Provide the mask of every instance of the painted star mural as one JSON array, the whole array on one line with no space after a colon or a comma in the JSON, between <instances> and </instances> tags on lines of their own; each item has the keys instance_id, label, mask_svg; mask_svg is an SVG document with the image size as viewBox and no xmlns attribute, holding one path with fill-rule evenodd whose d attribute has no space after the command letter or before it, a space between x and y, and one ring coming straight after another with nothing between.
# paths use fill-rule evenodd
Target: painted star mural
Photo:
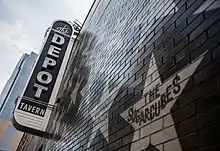
<instances>
[{"instance_id":1,"label":"painted star mural","mask_svg":"<svg viewBox=\"0 0 220 151\"><path fill-rule=\"evenodd\" d=\"M149 77L153 74L157 74L158 79L154 81L148 85L148 78L147 79L145 84L145 88L143 92L143 99L138 102L123 112L121 115L129 124L131 124L135 131L141 129L141 137L147 140L139 149L135 144L132 144L131 149L133 151L144 149L152 145L156 146L158 144L178 137L176 130L174 126L174 122L172 119L172 126L167 128L163 128L163 117L167 115L171 120L172 118L170 113L171 109L178 98L181 94L185 87L188 81L190 76L193 74L203 58L202 57L193 63L189 66L177 73L162 84L157 67L153 53L152 56L147 74L147 77ZM182 150L179 142L177 140L176 144L176 150L180 151ZM149 136L154 132L158 132L155 136L153 135ZM169 135L167 135L167 131L169 131ZM158 137L161 139L158 141ZM157 124L157 126L154 125Z\"/></svg>"}]
</instances>

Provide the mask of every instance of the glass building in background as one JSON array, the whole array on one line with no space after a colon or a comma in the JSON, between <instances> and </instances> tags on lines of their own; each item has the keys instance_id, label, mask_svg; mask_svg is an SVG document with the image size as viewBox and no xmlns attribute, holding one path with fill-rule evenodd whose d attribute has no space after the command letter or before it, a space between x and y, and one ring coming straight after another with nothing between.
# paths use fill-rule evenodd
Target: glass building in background
<instances>
[{"instance_id":1,"label":"glass building in background","mask_svg":"<svg viewBox=\"0 0 220 151\"><path fill-rule=\"evenodd\" d=\"M12 118L12 114L15 104L15 102L17 98L22 92L24 88L30 74L37 58L37 54L33 52L29 53L31 54L24 54L19 61L16 66L10 78L7 82L0 96L0 150L8 151L12 151L16 150L17 147L23 134L15 129L12 124L11 120Z\"/></svg>"}]
</instances>

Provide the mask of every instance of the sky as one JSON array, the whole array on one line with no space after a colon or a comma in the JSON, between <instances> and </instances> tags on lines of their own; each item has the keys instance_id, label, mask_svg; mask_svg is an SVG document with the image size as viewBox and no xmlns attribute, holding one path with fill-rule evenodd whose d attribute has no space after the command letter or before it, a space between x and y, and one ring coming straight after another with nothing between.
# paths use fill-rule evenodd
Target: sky
<instances>
[{"instance_id":1,"label":"sky","mask_svg":"<svg viewBox=\"0 0 220 151\"><path fill-rule=\"evenodd\" d=\"M1 92L14 69L21 56L25 53L29 53L32 51L39 53L44 35L46 30L51 24L54 20L58 19L62 19L70 21L79 20L82 24L94 0L0 0L0 92Z\"/></svg>"}]
</instances>

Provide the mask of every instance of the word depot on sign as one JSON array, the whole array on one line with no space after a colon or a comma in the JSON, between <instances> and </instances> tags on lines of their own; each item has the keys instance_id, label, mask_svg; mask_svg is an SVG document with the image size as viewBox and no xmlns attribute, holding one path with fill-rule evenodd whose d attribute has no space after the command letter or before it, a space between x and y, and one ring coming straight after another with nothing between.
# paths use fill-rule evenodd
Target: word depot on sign
<instances>
[{"instance_id":1,"label":"word depot on sign","mask_svg":"<svg viewBox=\"0 0 220 151\"><path fill-rule=\"evenodd\" d=\"M34 87L37 88L35 95L35 97L39 99L41 95L42 91L47 91L48 89L49 88L43 85L48 85L52 82L53 76L52 78L52 74L47 71L40 71L37 75L37 80L39 83L40 84L34 83ZM65 40L62 36L55 33L52 40L52 44L50 45L47 55L48 53L48 56L53 56L51 57L59 58L59 53L61 50L62 46L65 42ZM50 57L46 57L43 63L42 67L46 69L49 68L56 66L56 60ZM59 47L52 45L55 44L59 46Z\"/></svg>"}]
</instances>

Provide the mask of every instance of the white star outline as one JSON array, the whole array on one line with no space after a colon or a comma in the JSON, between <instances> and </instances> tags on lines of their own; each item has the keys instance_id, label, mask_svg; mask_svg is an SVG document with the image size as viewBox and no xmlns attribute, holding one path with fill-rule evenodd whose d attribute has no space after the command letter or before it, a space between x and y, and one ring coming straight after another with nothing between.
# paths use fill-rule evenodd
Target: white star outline
<instances>
[{"instance_id":1,"label":"white star outline","mask_svg":"<svg viewBox=\"0 0 220 151\"><path fill-rule=\"evenodd\" d=\"M145 87L143 91L143 99L142 99L132 106L130 107L122 113L119 115L123 118L130 124L131 124L135 131L139 129L141 129L140 139L142 139L143 143L140 143L143 145L137 145L134 143L132 143L131 147L131 151L135 151L145 149L151 144L155 146L158 150L161 150L160 147L157 147L158 143L158 138L159 136L159 140L163 142L172 139L176 139L175 142L174 150L177 151L182 151L182 150L175 127L174 126L174 122L170 113L170 111L176 101L181 94L187 84L190 77L195 71L201 62L204 57L203 55L198 59L188 66L175 74L179 76L181 80L179 83L180 83L180 91L176 94L172 94L173 99L166 104L165 108L161 111L160 115L156 117L151 121L151 120L141 124L134 122L128 120L128 118L129 112L128 114L129 109L133 108L141 110L145 109L149 107L160 99L160 97L150 102L147 96L146 97L146 101L144 95L150 90L159 84L159 94L163 94L166 90L166 87L172 83L175 76L172 76L167 80L163 83L161 81L156 63L155 58L153 53L152 52L151 60L149 64L149 69L147 73L147 77L145 81ZM163 128L163 117L166 117L165 116L172 121L172 126L171 126L167 128ZM151 75L154 74L154 76L158 77L156 80L151 83ZM160 129L156 129L153 125L157 122L157 126L161 125ZM154 131L158 131L154 137L151 137L152 132L156 132ZM134 142L138 139L134 135L133 140L133 142ZM164 136L167 131L169 131L169 135Z\"/></svg>"}]
</instances>

